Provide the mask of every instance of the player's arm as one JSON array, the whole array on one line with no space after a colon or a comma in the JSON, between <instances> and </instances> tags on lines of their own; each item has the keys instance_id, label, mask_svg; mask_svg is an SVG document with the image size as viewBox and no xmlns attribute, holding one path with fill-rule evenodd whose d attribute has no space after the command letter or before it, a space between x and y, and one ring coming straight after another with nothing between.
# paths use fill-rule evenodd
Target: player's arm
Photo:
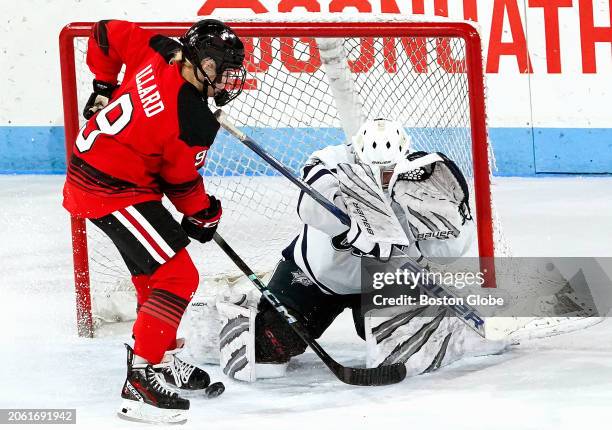
<instances>
[{"instance_id":1,"label":"player's arm","mask_svg":"<svg viewBox=\"0 0 612 430\"><path fill-rule=\"evenodd\" d=\"M164 150L160 181L162 190L177 210L185 215L182 222L183 227L190 237L203 242L211 240L221 216L222 210L220 201L206 193L203 179L198 170L203 167L208 150L214 141L219 128L219 124L195 88L186 83L180 90L178 96L178 133L175 139L165 145Z\"/></svg>"},{"instance_id":2,"label":"player's arm","mask_svg":"<svg viewBox=\"0 0 612 430\"><path fill-rule=\"evenodd\" d=\"M346 207L342 199L338 180L335 174L335 169L331 169L318 159L312 159L304 166L302 176L305 181L326 198L342 210L346 212ZM349 228L344 225L333 215L308 195L301 191L298 201L297 211L300 218L304 223L325 233L332 237L339 235Z\"/></svg>"},{"instance_id":3,"label":"player's arm","mask_svg":"<svg viewBox=\"0 0 612 430\"><path fill-rule=\"evenodd\" d=\"M86 62L94 76L93 91L85 107L83 114L87 120L107 104L118 85L118 76L124 64L138 63L146 53L146 49L153 35L147 31L130 22L118 20L103 20L96 23L93 27L88 42Z\"/></svg>"},{"instance_id":4,"label":"player's arm","mask_svg":"<svg viewBox=\"0 0 612 430\"><path fill-rule=\"evenodd\" d=\"M468 186L464 176L456 164L442 153L429 154L422 152L411 153L404 167L398 165L398 169L404 169L403 173L395 174L390 185L392 200L401 207L409 224L411 237L417 242L420 251L426 258L441 257L460 257L466 254L473 242L475 226L470 211Z\"/></svg>"},{"instance_id":5,"label":"player's arm","mask_svg":"<svg viewBox=\"0 0 612 430\"><path fill-rule=\"evenodd\" d=\"M110 84L117 84L118 75L123 65L128 65L139 62L146 53L146 49L149 45L150 39L154 36L149 31L145 30L130 22L119 20L101 20L94 25L88 41L88 48L86 61L96 80L104 81Z\"/></svg>"}]
</instances>

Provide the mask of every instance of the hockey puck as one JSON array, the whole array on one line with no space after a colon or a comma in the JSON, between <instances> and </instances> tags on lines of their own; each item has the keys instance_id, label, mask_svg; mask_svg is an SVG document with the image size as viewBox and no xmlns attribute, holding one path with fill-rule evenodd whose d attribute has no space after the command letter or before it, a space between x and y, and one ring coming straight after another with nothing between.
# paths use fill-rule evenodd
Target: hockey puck
<instances>
[{"instance_id":1,"label":"hockey puck","mask_svg":"<svg viewBox=\"0 0 612 430\"><path fill-rule=\"evenodd\" d=\"M222 394L225 390L225 385L221 382L217 382L210 384L205 390L206 397L210 399L217 397Z\"/></svg>"}]
</instances>

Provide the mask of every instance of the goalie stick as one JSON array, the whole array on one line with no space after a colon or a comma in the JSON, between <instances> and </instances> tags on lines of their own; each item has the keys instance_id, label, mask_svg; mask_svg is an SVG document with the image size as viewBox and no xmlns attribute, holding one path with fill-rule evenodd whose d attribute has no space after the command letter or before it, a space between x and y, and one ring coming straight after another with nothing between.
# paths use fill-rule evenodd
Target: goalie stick
<instances>
[{"instance_id":1,"label":"goalie stick","mask_svg":"<svg viewBox=\"0 0 612 430\"><path fill-rule=\"evenodd\" d=\"M275 309L287 322L306 344L312 349L339 380L347 384L363 386L379 386L392 384L400 382L406 377L406 368L404 364L399 363L371 368L356 368L344 366L334 360L308 333L299 321L295 319L276 297L217 232L212 238L217 244L249 279Z\"/></svg>"},{"instance_id":2,"label":"goalie stick","mask_svg":"<svg viewBox=\"0 0 612 430\"><path fill-rule=\"evenodd\" d=\"M290 181L340 220L345 225L350 226L350 218L342 211L306 182L294 176L281 162L277 160L265 150L254 140L235 126L222 109L218 109L214 114L221 126L259 156ZM463 304L446 306L463 322L480 336L485 337L485 323L483 318L477 310L463 300ZM430 276L421 276L417 284L420 289L433 298L447 298L452 299L461 297L444 286L432 282ZM425 275L429 273L400 249L396 248L405 257L406 261L399 270L408 270L416 273L420 272Z\"/></svg>"}]
</instances>

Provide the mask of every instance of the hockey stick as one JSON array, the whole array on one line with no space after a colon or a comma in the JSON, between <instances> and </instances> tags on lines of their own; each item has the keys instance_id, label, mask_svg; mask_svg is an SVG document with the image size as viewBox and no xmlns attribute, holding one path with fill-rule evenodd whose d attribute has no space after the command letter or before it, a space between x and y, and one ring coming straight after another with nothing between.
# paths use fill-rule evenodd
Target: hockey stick
<instances>
[{"instance_id":1,"label":"hockey stick","mask_svg":"<svg viewBox=\"0 0 612 430\"><path fill-rule=\"evenodd\" d=\"M254 285L300 337L321 359L325 364L339 380L347 384L363 386L379 386L392 384L400 382L406 377L406 367L401 363L371 368L355 368L343 366L334 360L308 333L299 321L295 319L276 297L217 232L212 238L217 244L250 280Z\"/></svg>"},{"instance_id":2,"label":"hockey stick","mask_svg":"<svg viewBox=\"0 0 612 430\"><path fill-rule=\"evenodd\" d=\"M350 226L350 218L343 212L311 186L301 179L294 176L285 166L266 151L250 137L236 127L222 110L218 109L214 114L222 127L248 147L299 188L340 220L345 225ZM463 300L459 300L460 304L446 306L469 327L481 336L485 338L485 322L478 311ZM460 297L444 286L431 282L432 276L421 276L416 286L433 298L441 298L456 299ZM398 270L408 270L414 273L428 274L428 272L400 249L395 247L407 260Z\"/></svg>"}]
</instances>

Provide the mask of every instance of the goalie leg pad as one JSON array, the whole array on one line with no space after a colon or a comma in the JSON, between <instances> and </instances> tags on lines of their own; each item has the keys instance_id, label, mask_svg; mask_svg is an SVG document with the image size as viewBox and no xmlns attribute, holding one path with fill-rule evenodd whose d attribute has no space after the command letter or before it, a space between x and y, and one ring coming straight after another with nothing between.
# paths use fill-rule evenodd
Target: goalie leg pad
<instances>
[{"instance_id":1,"label":"goalie leg pad","mask_svg":"<svg viewBox=\"0 0 612 430\"><path fill-rule=\"evenodd\" d=\"M207 279L191 300L188 313L184 319L187 323L183 328L187 330L187 337L189 341L187 347L191 356L200 364L219 364L219 336L222 326L222 321L217 308L217 303L231 303L245 307L255 307L261 295L246 277L236 278Z\"/></svg>"},{"instance_id":2,"label":"goalie leg pad","mask_svg":"<svg viewBox=\"0 0 612 430\"><path fill-rule=\"evenodd\" d=\"M288 360L284 362L262 363L256 363L255 356L255 325L257 310L251 307L245 307L225 302L218 302L217 306L222 322L219 338L219 346L220 366L225 374L235 379L247 382L253 382L258 379L277 378L285 376Z\"/></svg>"},{"instance_id":3,"label":"goalie leg pad","mask_svg":"<svg viewBox=\"0 0 612 430\"><path fill-rule=\"evenodd\" d=\"M368 367L374 367L401 362L406 365L408 377L434 371L439 368L465 357L499 354L508 346L508 341L489 341L472 332L458 318L449 317L450 311L440 307L421 307L414 309L399 308L394 310L384 309L384 316L375 316L381 311L374 311L368 314L365 319Z\"/></svg>"},{"instance_id":4,"label":"goalie leg pad","mask_svg":"<svg viewBox=\"0 0 612 430\"><path fill-rule=\"evenodd\" d=\"M255 368L255 343L254 336L256 309L249 307L244 307L230 303L222 302L218 302L217 307L221 321L221 330L219 336L219 350L220 366L223 373L235 379L247 382L254 382L256 379Z\"/></svg>"},{"instance_id":5,"label":"goalie leg pad","mask_svg":"<svg viewBox=\"0 0 612 430\"><path fill-rule=\"evenodd\" d=\"M189 340L187 347L190 354L199 364L219 364L219 334L221 330L223 321L216 306L215 297L200 294L193 297L191 302L186 317L187 324L185 326L186 332L186 336Z\"/></svg>"}]
</instances>

